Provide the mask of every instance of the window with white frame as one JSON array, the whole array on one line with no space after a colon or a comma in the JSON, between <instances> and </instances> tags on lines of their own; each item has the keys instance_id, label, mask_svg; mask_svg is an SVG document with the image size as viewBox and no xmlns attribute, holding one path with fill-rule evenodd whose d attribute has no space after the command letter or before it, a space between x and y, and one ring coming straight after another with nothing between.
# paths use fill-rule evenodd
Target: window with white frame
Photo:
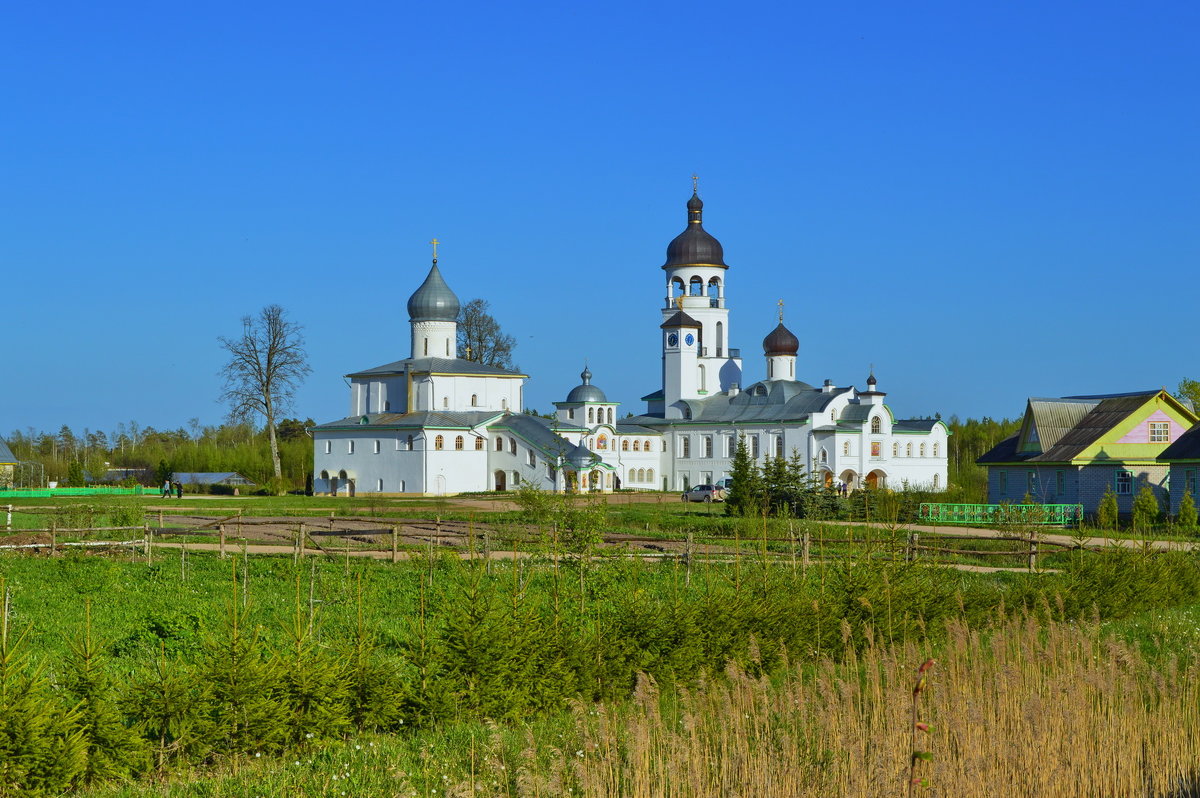
<instances>
[{"instance_id":1,"label":"window with white frame","mask_svg":"<svg viewBox=\"0 0 1200 798\"><path fill-rule=\"evenodd\" d=\"M725 448L724 457L732 457L736 451L736 436L732 435L725 435Z\"/></svg>"},{"instance_id":2,"label":"window with white frame","mask_svg":"<svg viewBox=\"0 0 1200 798\"><path fill-rule=\"evenodd\" d=\"M1149 443L1166 443L1170 442L1170 427L1169 422L1149 422Z\"/></svg>"},{"instance_id":3,"label":"window with white frame","mask_svg":"<svg viewBox=\"0 0 1200 798\"><path fill-rule=\"evenodd\" d=\"M781 459L784 457L784 435L779 435L775 437L775 457Z\"/></svg>"},{"instance_id":4,"label":"window with white frame","mask_svg":"<svg viewBox=\"0 0 1200 798\"><path fill-rule=\"evenodd\" d=\"M681 436L679 441L680 445L680 456L683 458L690 458L690 436Z\"/></svg>"},{"instance_id":5,"label":"window with white frame","mask_svg":"<svg viewBox=\"0 0 1200 798\"><path fill-rule=\"evenodd\" d=\"M482 437L476 437L474 442L474 446L475 450L480 451L485 450L485 439Z\"/></svg>"},{"instance_id":6,"label":"window with white frame","mask_svg":"<svg viewBox=\"0 0 1200 798\"><path fill-rule=\"evenodd\" d=\"M1133 491L1133 473L1127 470L1117 470L1115 474L1115 493L1119 495L1130 495Z\"/></svg>"},{"instance_id":7,"label":"window with white frame","mask_svg":"<svg viewBox=\"0 0 1200 798\"><path fill-rule=\"evenodd\" d=\"M713 437L707 435L703 437L704 458L713 458Z\"/></svg>"},{"instance_id":8,"label":"window with white frame","mask_svg":"<svg viewBox=\"0 0 1200 798\"><path fill-rule=\"evenodd\" d=\"M751 457L755 459L759 458L759 436L755 434L747 436L748 440L748 446Z\"/></svg>"},{"instance_id":9,"label":"window with white frame","mask_svg":"<svg viewBox=\"0 0 1200 798\"><path fill-rule=\"evenodd\" d=\"M882 431L882 420L880 416L876 416L871 419L871 432L874 434L880 434Z\"/></svg>"}]
</instances>

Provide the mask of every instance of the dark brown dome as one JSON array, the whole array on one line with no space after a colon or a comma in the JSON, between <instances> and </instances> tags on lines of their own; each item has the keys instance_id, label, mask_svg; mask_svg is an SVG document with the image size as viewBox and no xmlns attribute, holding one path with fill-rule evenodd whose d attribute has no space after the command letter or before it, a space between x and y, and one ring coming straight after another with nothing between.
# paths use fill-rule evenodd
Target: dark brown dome
<instances>
[{"instance_id":1,"label":"dark brown dome","mask_svg":"<svg viewBox=\"0 0 1200 798\"><path fill-rule=\"evenodd\" d=\"M777 355L796 355L799 347L799 339L780 322L777 326L763 341L764 354L768 356Z\"/></svg>"},{"instance_id":2,"label":"dark brown dome","mask_svg":"<svg viewBox=\"0 0 1200 798\"><path fill-rule=\"evenodd\" d=\"M669 243L667 250L667 258L662 268L667 269L689 265L710 266L729 268L723 259L723 248L719 241L702 228L702 201L695 192L687 204L688 214L688 227Z\"/></svg>"}]
</instances>

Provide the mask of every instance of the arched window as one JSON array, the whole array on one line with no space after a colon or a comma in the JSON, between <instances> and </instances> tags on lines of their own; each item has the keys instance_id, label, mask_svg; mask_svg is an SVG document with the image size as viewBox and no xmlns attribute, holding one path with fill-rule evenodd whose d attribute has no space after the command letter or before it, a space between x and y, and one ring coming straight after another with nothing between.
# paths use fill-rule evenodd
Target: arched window
<instances>
[{"instance_id":1,"label":"arched window","mask_svg":"<svg viewBox=\"0 0 1200 798\"><path fill-rule=\"evenodd\" d=\"M507 409L508 411L508 399L506 398L502 398L501 401L501 409L506 411Z\"/></svg>"},{"instance_id":2,"label":"arched window","mask_svg":"<svg viewBox=\"0 0 1200 798\"><path fill-rule=\"evenodd\" d=\"M608 447L608 440L606 435L602 434L597 437L597 449L602 450L606 450Z\"/></svg>"},{"instance_id":3,"label":"arched window","mask_svg":"<svg viewBox=\"0 0 1200 798\"><path fill-rule=\"evenodd\" d=\"M724 327L723 322L717 322L715 326L715 331L716 339L715 343L716 349L716 357L723 357L724 338Z\"/></svg>"},{"instance_id":4,"label":"arched window","mask_svg":"<svg viewBox=\"0 0 1200 798\"><path fill-rule=\"evenodd\" d=\"M919 449L919 453L921 457L926 457L926 444L921 442Z\"/></svg>"},{"instance_id":5,"label":"arched window","mask_svg":"<svg viewBox=\"0 0 1200 798\"><path fill-rule=\"evenodd\" d=\"M828 454L826 449L822 448L819 455L819 461L822 463L826 463L828 460Z\"/></svg>"},{"instance_id":6,"label":"arched window","mask_svg":"<svg viewBox=\"0 0 1200 798\"><path fill-rule=\"evenodd\" d=\"M690 458L690 437L686 436L683 436L680 441L681 449L681 458Z\"/></svg>"},{"instance_id":7,"label":"arched window","mask_svg":"<svg viewBox=\"0 0 1200 798\"><path fill-rule=\"evenodd\" d=\"M621 450L624 451L629 451L629 443L628 439L622 439Z\"/></svg>"},{"instance_id":8,"label":"arched window","mask_svg":"<svg viewBox=\"0 0 1200 798\"><path fill-rule=\"evenodd\" d=\"M899 454L899 444L894 441L892 448L892 456L896 458Z\"/></svg>"},{"instance_id":9,"label":"arched window","mask_svg":"<svg viewBox=\"0 0 1200 798\"><path fill-rule=\"evenodd\" d=\"M464 448L464 437L460 435L455 437L455 451L462 451Z\"/></svg>"},{"instance_id":10,"label":"arched window","mask_svg":"<svg viewBox=\"0 0 1200 798\"><path fill-rule=\"evenodd\" d=\"M383 480L378 478L377 483L377 491L382 493L383 489Z\"/></svg>"},{"instance_id":11,"label":"arched window","mask_svg":"<svg viewBox=\"0 0 1200 798\"><path fill-rule=\"evenodd\" d=\"M448 397L443 397L443 404L442 402L443 409L448 409L449 405L448 401Z\"/></svg>"},{"instance_id":12,"label":"arched window","mask_svg":"<svg viewBox=\"0 0 1200 798\"><path fill-rule=\"evenodd\" d=\"M647 452L651 451L651 443L649 440L645 440L643 446L643 450ZM665 446L666 443L664 439L663 444L664 444L663 451L667 450Z\"/></svg>"},{"instance_id":13,"label":"arched window","mask_svg":"<svg viewBox=\"0 0 1200 798\"><path fill-rule=\"evenodd\" d=\"M588 409L588 423L591 424L595 422L594 413L594 408L590 407Z\"/></svg>"},{"instance_id":14,"label":"arched window","mask_svg":"<svg viewBox=\"0 0 1200 798\"><path fill-rule=\"evenodd\" d=\"M495 451L499 452L503 450L503 439L500 435L495 438Z\"/></svg>"},{"instance_id":15,"label":"arched window","mask_svg":"<svg viewBox=\"0 0 1200 798\"><path fill-rule=\"evenodd\" d=\"M940 445L937 441L933 445L933 456L938 458L940 451Z\"/></svg>"},{"instance_id":16,"label":"arched window","mask_svg":"<svg viewBox=\"0 0 1200 798\"><path fill-rule=\"evenodd\" d=\"M707 286L707 294L710 300L710 306L715 307L719 305L719 303L714 304L714 301L719 299L720 293L720 279L717 277L713 277L709 279Z\"/></svg>"},{"instance_id":17,"label":"arched window","mask_svg":"<svg viewBox=\"0 0 1200 798\"><path fill-rule=\"evenodd\" d=\"M836 419L835 411L831 409L830 414L830 421L835 423Z\"/></svg>"},{"instance_id":18,"label":"arched window","mask_svg":"<svg viewBox=\"0 0 1200 798\"><path fill-rule=\"evenodd\" d=\"M651 468L646 470L646 481L652 483L654 480L654 470Z\"/></svg>"},{"instance_id":19,"label":"arched window","mask_svg":"<svg viewBox=\"0 0 1200 798\"><path fill-rule=\"evenodd\" d=\"M683 295L685 290L685 285L681 277L676 277L671 280L668 290L668 295L673 298Z\"/></svg>"},{"instance_id":20,"label":"arched window","mask_svg":"<svg viewBox=\"0 0 1200 798\"><path fill-rule=\"evenodd\" d=\"M637 481L642 482L646 481L646 473L645 469L637 469Z\"/></svg>"},{"instance_id":21,"label":"arched window","mask_svg":"<svg viewBox=\"0 0 1200 798\"><path fill-rule=\"evenodd\" d=\"M442 450L444 447L444 437L441 435L437 435L435 438L435 450Z\"/></svg>"},{"instance_id":22,"label":"arched window","mask_svg":"<svg viewBox=\"0 0 1200 798\"><path fill-rule=\"evenodd\" d=\"M912 457L912 443L908 443L906 446L906 450L905 457Z\"/></svg>"},{"instance_id":23,"label":"arched window","mask_svg":"<svg viewBox=\"0 0 1200 798\"><path fill-rule=\"evenodd\" d=\"M780 435L775 437L775 457L780 459L784 457L784 435Z\"/></svg>"},{"instance_id":24,"label":"arched window","mask_svg":"<svg viewBox=\"0 0 1200 798\"><path fill-rule=\"evenodd\" d=\"M639 441L635 439L633 442L633 451L638 452L636 451L640 451L640 441Z\"/></svg>"},{"instance_id":25,"label":"arched window","mask_svg":"<svg viewBox=\"0 0 1200 798\"><path fill-rule=\"evenodd\" d=\"M511 454L516 455L517 453L517 444L515 438L509 437L509 448Z\"/></svg>"},{"instance_id":26,"label":"arched window","mask_svg":"<svg viewBox=\"0 0 1200 798\"><path fill-rule=\"evenodd\" d=\"M933 480L933 487L935 490L940 489L940 475L934 473Z\"/></svg>"},{"instance_id":27,"label":"arched window","mask_svg":"<svg viewBox=\"0 0 1200 798\"><path fill-rule=\"evenodd\" d=\"M485 439L481 437L476 437L474 446L475 450L480 451L485 450Z\"/></svg>"},{"instance_id":28,"label":"arched window","mask_svg":"<svg viewBox=\"0 0 1200 798\"><path fill-rule=\"evenodd\" d=\"M697 276L692 276L689 281L689 294L692 296L703 296L704 293L703 288L703 281L701 277Z\"/></svg>"},{"instance_id":29,"label":"arched window","mask_svg":"<svg viewBox=\"0 0 1200 798\"><path fill-rule=\"evenodd\" d=\"M474 407L478 406L478 398L476 394L472 394L471 399L471 406Z\"/></svg>"},{"instance_id":30,"label":"arched window","mask_svg":"<svg viewBox=\"0 0 1200 798\"><path fill-rule=\"evenodd\" d=\"M698 366L699 374L699 390L703 391L707 391L706 382L706 371L705 366L701 364Z\"/></svg>"},{"instance_id":31,"label":"arched window","mask_svg":"<svg viewBox=\"0 0 1200 798\"><path fill-rule=\"evenodd\" d=\"M609 407L607 410L606 415L607 423L611 425L613 422L613 408Z\"/></svg>"},{"instance_id":32,"label":"arched window","mask_svg":"<svg viewBox=\"0 0 1200 798\"><path fill-rule=\"evenodd\" d=\"M882 420L880 416L876 416L871 419L871 432L874 434L880 434L882 431Z\"/></svg>"},{"instance_id":33,"label":"arched window","mask_svg":"<svg viewBox=\"0 0 1200 798\"><path fill-rule=\"evenodd\" d=\"M850 452L851 446L849 441L845 441L843 444L843 456L849 456Z\"/></svg>"},{"instance_id":34,"label":"arched window","mask_svg":"<svg viewBox=\"0 0 1200 798\"><path fill-rule=\"evenodd\" d=\"M769 379L773 378L773 358L768 359L768 377Z\"/></svg>"}]
</instances>

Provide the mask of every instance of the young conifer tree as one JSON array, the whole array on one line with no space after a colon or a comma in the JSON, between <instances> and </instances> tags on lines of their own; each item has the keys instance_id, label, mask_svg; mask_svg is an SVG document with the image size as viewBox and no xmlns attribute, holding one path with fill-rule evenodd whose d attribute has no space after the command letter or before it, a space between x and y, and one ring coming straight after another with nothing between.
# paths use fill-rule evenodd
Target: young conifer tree
<instances>
[{"instance_id":1,"label":"young conifer tree","mask_svg":"<svg viewBox=\"0 0 1200 798\"><path fill-rule=\"evenodd\" d=\"M1185 530L1191 531L1196 528L1198 520L1197 508L1194 499L1190 490L1186 490L1181 500L1177 521L1178 525Z\"/></svg>"},{"instance_id":2,"label":"young conifer tree","mask_svg":"<svg viewBox=\"0 0 1200 798\"><path fill-rule=\"evenodd\" d=\"M726 510L731 515L754 516L761 514L764 500L764 485L760 470L750 455L744 436L739 435L731 467L731 477L732 483L726 498Z\"/></svg>"},{"instance_id":3,"label":"young conifer tree","mask_svg":"<svg viewBox=\"0 0 1200 798\"><path fill-rule=\"evenodd\" d=\"M1111 530L1115 530L1117 526L1119 515L1119 511L1117 499L1110 486L1106 490L1098 507L1097 514L1097 522L1102 529Z\"/></svg>"}]
</instances>

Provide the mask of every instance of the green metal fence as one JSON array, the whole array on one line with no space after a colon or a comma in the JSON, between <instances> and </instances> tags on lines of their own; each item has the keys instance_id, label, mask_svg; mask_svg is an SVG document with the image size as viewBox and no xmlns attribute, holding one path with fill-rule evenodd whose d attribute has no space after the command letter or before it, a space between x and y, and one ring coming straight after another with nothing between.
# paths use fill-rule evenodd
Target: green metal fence
<instances>
[{"instance_id":1,"label":"green metal fence","mask_svg":"<svg viewBox=\"0 0 1200 798\"><path fill-rule=\"evenodd\" d=\"M937 524L981 525L990 527L1020 525L1077 526L1083 519L1083 506L1079 504L979 504L922 503L918 512L921 521Z\"/></svg>"},{"instance_id":2,"label":"green metal fence","mask_svg":"<svg viewBox=\"0 0 1200 798\"><path fill-rule=\"evenodd\" d=\"M125 488L110 487L76 488L63 488L28 490L21 489L15 490L7 490L0 487L0 502L5 498L38 498L82 496L137 496L157 493L160 489L143 487Z\"/></svg>"}]
</instances>

